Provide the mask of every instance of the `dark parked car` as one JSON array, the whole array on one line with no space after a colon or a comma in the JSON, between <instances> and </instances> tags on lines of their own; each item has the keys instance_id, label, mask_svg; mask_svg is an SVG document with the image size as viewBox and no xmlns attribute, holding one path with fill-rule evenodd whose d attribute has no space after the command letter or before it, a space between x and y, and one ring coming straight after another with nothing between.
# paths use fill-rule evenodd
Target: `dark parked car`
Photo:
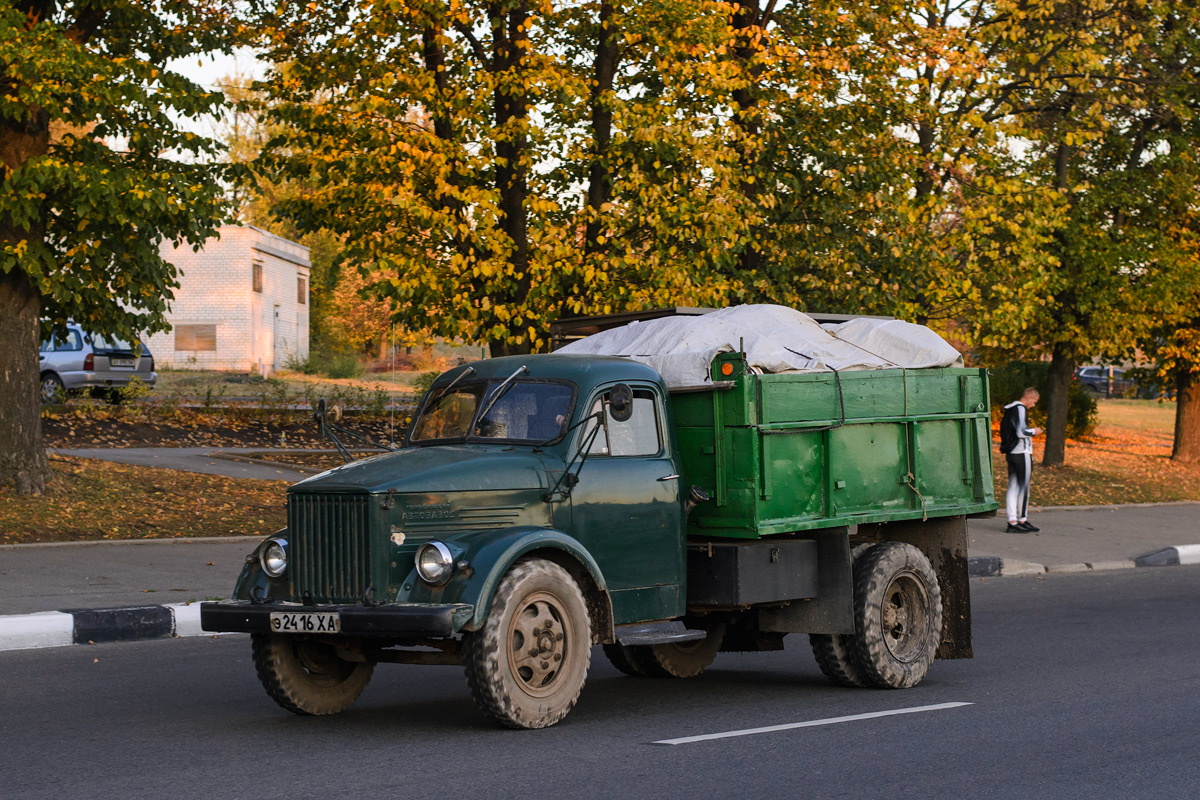
<instances>
[{"instance_id":1,"label":"dark parked car","mask_svg":"<svg viewBox=\"0 0 1200 800\"><path fill-rule=\"evenodd\" d=\"M1076 371L1075 380L1079 382L1081 386L1095 397L1122 397L1135 394L1138 385L1133 380L1125 378L1123 369L1114 367L1090 366L1080 368Z\"/></svg>"},{"instance_id":2,"label":"dark parked car","mask_svg":"<svg viewBox=\"0 0 1200 800\"><path fill-rule=\"evenodd\" d=\"M65 338L56 338L43 342L40 349L40 375L41 397L43 402L52 402L71 391L89 389L96 395L116 399L115 390L126 387L135 376L147 386L154 386L157 380L154 359L144 344L137 347L123 340L85 333L79 325L69 323Z\"/></svg>"}]
</instances>

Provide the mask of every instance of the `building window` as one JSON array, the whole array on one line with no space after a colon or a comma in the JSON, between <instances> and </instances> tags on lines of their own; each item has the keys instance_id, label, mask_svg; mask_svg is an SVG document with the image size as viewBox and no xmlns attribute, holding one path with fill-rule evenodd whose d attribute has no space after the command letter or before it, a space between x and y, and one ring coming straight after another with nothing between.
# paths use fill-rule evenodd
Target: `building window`
<instances>
[{"instance_id":1,"label":"building window","mask_svg":"<svg viewBox=\"0 0 1200 800\"><path fill-rule=\"evenodd\" d=\"M205 351L216 352L216 324L206 325L175 325L175 351Z\"/></svg>"},{"instance_id":2,"label":"building window","mask_svg":"<svg viewBox=\"0 0 1200 800\"><path fill-rule=\"evenodd\" d=\"M306 279L303 277L298 277L297 282L297 303L301 305L306 305L307 290Z\"/></svg>"},{"instance_id":3,"label":"building window","mask_svg":"<svg viewBox=\"0 0 1200 800\"><path fill-rule=\"evenodd\" d=\"M253 291L257 293L263 293L263 279L262 264L259 262L254 262L252 268L252 277Z\"/></svg>"}]
</instances>

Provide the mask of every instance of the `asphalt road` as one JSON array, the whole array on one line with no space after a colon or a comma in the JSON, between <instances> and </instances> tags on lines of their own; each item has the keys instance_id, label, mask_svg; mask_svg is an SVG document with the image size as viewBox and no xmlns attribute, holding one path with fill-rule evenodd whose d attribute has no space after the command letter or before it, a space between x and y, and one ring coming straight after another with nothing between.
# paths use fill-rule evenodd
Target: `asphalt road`
<instances>
[{"instance_id":1,"label":"asphalt road","mask_svg":"<svg viewBox=\"0 0 1200 800\"><path fill-rule=\"evenodd\" d=\"M825 683L800 636L782 653L720 656L710 672L694 681L621 677L596 650L589 682L575 711L561 726L533 733L495 729L473 708L459 668L382 665L359 703L341 716L298 718L274 706L257 683L243 636L0 653L0 796L16 798L445 798L775 798L1195 798L1200 776L1200 566L974 581L976 659L936 663L923 685L908 691L840 690ZM952 703L969 705L672 745L654 744L662 740Z\"/></svg>"}]
</instances>

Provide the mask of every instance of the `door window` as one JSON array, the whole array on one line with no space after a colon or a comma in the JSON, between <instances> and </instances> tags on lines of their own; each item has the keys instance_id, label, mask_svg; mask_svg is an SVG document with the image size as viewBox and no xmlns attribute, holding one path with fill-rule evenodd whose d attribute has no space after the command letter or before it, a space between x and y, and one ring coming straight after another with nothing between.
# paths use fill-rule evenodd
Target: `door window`
<instances>
[{"instance_id":1,"label":"door window","mask_svg":"<svg viewBox=\"0 0 1200 800\"><path fill-rule=\"evenodd\" d=\"M587 452L593 455L605 455L621 457L657 455L662 450L661 429L658 416L658 406L651 392L643 390L634 391L633 412L629 420L621 422L612 419L608 409L608 393L597 399L591 411L592 415L604 409L602 420L589 423L585 432L585 443L598 424L599 428Z\"/></svg>"},{"instance_id":2,"label":"door window","mask_svg":"<svg viewBox=\"0 0 1200 800\"><path fill-rule=\"evenodd\" d=\"M40 352L66 352L79 351L83 348L80 336L77 331L68 329L65 339L56 337L53 341L43 341L40 348Z\"/></svg>"}]
</instances>

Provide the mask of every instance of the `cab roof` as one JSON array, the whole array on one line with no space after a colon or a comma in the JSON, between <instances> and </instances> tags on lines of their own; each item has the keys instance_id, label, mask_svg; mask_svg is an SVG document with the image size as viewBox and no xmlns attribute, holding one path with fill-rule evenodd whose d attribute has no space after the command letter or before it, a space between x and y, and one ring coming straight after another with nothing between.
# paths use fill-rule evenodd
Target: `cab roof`
<instances>
[{"instance_id":1,"label":"cab roof","mask_svg":"<svg viewBox=\"0 0 1200 800\"><path fill-rule=\"evenodd\" d=\"M487 359L452 368L441 375L434 384L435 387L444 385L459 377L466 367L472 367L476 373L462 380L506 379L522 366L527 367L529 373L521 375L521 379L557 379L571 381L584 391L593 386L615 382L642 381L656 384L666 393L661 377L655 369L627 358L578 354L530 354Z\"/></svg>"}]
</instances>

